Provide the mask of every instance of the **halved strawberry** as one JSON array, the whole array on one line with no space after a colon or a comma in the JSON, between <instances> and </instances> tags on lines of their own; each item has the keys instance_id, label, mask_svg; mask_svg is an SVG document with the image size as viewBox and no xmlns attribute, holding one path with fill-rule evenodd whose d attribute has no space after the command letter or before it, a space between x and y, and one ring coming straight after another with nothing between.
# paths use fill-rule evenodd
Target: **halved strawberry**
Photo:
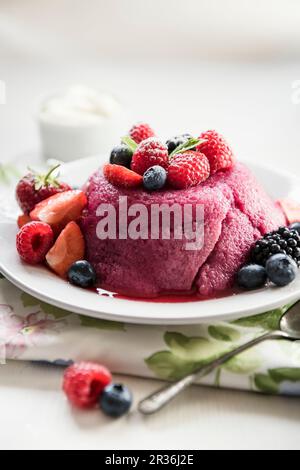
<instances>
[{"instance_id":1,"label":"halved strawberry","mask_svg":"<svg viewBox=\"0 0 300 470\"><path fill-rule=\"evenodd\" d=\"M85 249L85 242L81 231L78 225L73 221L68 223L58 237L54 245L46 255L46 260L50 268L60 276L65 278L69 269L74 262L84 259Z\"/></svg>"},{"instance_id":2,"label":"halved strawberry","mask_svg":"<svg viewBox=\"0 0 300 470\"><path fill-rule=\"evenodd\" d=\"M286 198L277 201L280 206L282 209L286 217L289 224L300 221L300 204L290 199Z\"/></svg>"},{"instance_id":3,"label":"halved strawberry","mask_svg":"<svg viewBox=\"0 0 300 470\"><path fill-rule=\"evenodd\" d=\"M109 182L117 186L125 188L132 188L140 186L142 184L143 178L142 176L127 168L123 166L114 164L106 164L103 169L104 175Z\"/></svg>"},{"instance_id":4,"label":"halved strawberry","mask_svg":"<svg viewBox=\"0 0 300 470\"><path fill-rule=\"evenodd\" d=\"M25 214L21 214L23 215L19 215L17 221L18 227L21 229L23 226L32 221L32 220L29 215Z\"/></svg>"},{"instance_id":5,"label":"halved strawberry","mask_svg":"<svg viewBox=\"0 0 300 470\"><path fill-rule=\"evenodd\" d=\"M78 219L87 203L87 198L84 192L80 190L69 190L55 195L41 202L35 206L34 210L29 213L32 220L36 220L48 223L53 227L58 227L62 229L70 222Z\"/></svg>"}]
</instances>

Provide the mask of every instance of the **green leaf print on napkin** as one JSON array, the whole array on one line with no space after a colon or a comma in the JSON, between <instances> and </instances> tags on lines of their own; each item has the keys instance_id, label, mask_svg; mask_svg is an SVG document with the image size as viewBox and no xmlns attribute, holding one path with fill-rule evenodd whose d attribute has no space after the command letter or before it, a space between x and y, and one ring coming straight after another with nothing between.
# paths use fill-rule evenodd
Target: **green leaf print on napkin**
<instances>
[{"instance_id":1,"label":"green leaf print on napkin","mask_svg":"<svg viewBox=\"0 0 300 470\"><path fill-rule=\"evenodd\" d=\"M155 375L159 378L167 380L176 380L194 371L197 364L182 359L178 357L169 351L161 351L154 354L145 360L145 362Z\"/></svg>"},{"instance_id":2,"label":"green leaf print on napkin","mask_svg":"<svg viewBox=\"0 0 300 470\"><path fill-rule=\"evenodd\" d=\"M276 394L280 391L278 385L269 375L265 374L255 374L254 377L254 384L259 391L264 393L271 394Z\"/></svg>"},{"instance_id":3,"label":"green leaf print on napkin","mask_svg":"<svg viewBox=\"0 0 300 470\"><path fill-rule=\"evenodd\" d=\"M237 330L227 326L217 325L211 325L213 326L209 326L208 331L211 337L212 337L217 340L221 341L232 342L237 341L239 340L241 335L240 334Z\"/></svg>"},{"instance_id":4,"label":"green leaf print on napkin","mask_svg":"<svg viewBox=\"0 0 300 470\"><path fill-rule=\"evenodd\" d=\"M269 370L269 374L273 381L277 383L280 383L286 381L296 382L300 381L300 368L274 368L276 369L271 369Z\"/></svg>"},{"instance_id":5,"label":"green leaf print on napkin","mask_svg":"<svg viewBox=\"0 0 300 470\"><path fill-rule=\"evenodd\" d=\"M236 374L250 374L257 370L261 366L263 361L260 356L255 350L256 349L251 349L240 354L227 361L222 368Z\"/></svg>"},{"instance_id":6,"label":"green leaf print on napkin","mask_svg":"<svg viewBox=\"0 0 300 470\"><path fill-rule=\"evenodd\" d=\"M282 315L287 311L289 307L293 305L293 303L285 306L281 308L276 309L260 314L239 319L231 322L232 325L236 325L244 327L254 328L256 327L261 328L265 330L271 330L273 331L278 329L279 325L279 321Z\"/></svg>"},{"instance_id":7,"label":"green leaf print on napkin","mask_svg":"<svg viewBox=\"0 0 300 470\"><path fill-rule=\"evenodd\" d=\"M125 331L125 327L123 323L93 318L82 315L78 315L71 312L49 304L39 300L32 296L26 293L21 293L21 299L24 307L39 306L44 313L51 315L57 319L61 319L71 315L75 315L79 318L81 326L86 327L93 328L97 328L103 330L112 330Z\"/></svg>"}]
</instances>

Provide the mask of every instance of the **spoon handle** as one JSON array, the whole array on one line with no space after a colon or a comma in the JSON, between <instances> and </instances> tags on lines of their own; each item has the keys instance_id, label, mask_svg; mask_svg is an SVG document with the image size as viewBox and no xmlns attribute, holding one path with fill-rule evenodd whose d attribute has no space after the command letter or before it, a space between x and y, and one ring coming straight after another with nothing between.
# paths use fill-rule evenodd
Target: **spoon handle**
<instances>
[{"instance_id":1,"label":"spoon handle","mask_svg":"<svg viewBox=\"0 0 300 470\"><path fill-rule=\"evenodd\" d=\"M236 355L266 340L281 339L289 339L286 333L279 331L269 332L258 337L240 346L205 365L201 367L192 373L173 383L167 385L140 401L138 408L141 413L146 414L151 414L161 409L180 393L197 380L207 375Z\"/></svg>"}]
</instances>

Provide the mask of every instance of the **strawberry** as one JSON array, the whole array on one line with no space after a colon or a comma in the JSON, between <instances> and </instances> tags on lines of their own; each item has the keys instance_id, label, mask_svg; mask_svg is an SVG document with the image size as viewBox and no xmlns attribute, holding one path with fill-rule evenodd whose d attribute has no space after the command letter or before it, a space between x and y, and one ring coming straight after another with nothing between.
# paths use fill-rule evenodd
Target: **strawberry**
<instances>
[{"instance_id":1,"label":"strawberry","mask_svg":"<svg viewBox=\"0 0 300 470\"><path fill-rule=\"evenodd\" d=\"M57 194L41 202L30 212L30 216L33 220L37 220L48 223L56 229L57 228L61 229L67 225L71 221L75 221L80 217L83 210L87 203L87 198L84 192L80 190L71 190Z\"/></svg>"},{"instance_id":2,"label":"strawberry","mask_svg":"<svg viewBox=\"0 0 300 470\"><path fill-rule=\"evenodd\" d=\"M168 181L171 186L177 189L185 189L199 184L207 179L210 174L210 168L208 160L205 155L199 152L191 151L185 151L187 152L176 154L172 159L168 171Z\"/></svg>"},{"instance_id":3,"label":"strawberry","mask_svg":"<svg viewBox=\"0 0 300 470\"><path fill-rule=\"evenodd\" d=\"M109 182L114 185L124 188L132 188L141 186L143 180L142 176L129 169L125 167L120 165L110 164L106 164L103 169L104 175Z\"/></svg>"},{"instance_id":4,"label":"strawberry","mask_svg":"<svg viewBox=\"0 0 300 470\"><path fill-rule=\"evenodd\" d=\"M300 220L300 204L290 199L286 198L277 201L284 213L286 217L288 223L291 224L295 222L299 222Z\"/></svg>"},{"instance_id":5,"label":"strawberry","mask_svg":"<svg viewBox=\"0 0 300 470\"><path fill-rule=\"evenodd\" d=\"M50 268L61 277L65 278L69 269L74 262L84 259L85 249L85 242L81 231L78 225L72 221L65 227L58 237L55 243L46 256L46 260Z\"/></svg>"},{"instance_id":6,"label":"strawberry","mask_svg":"<svg viewBox=\"0 0 300 470\"><path fill-rule=\"evenodd\" d=\"M52 229L48 224L40 222L30 222L23 226L18 233L16 238L16 242L17 250L22 260L29 264L35 264L42 263L45 259L47 253L53 244L54 240L54 235Z\"/></svg>"},{"instance_id":7,"label":"strawberry","mask_svg":"<svg viewBox=\"0 0 300 470\"><path fill-rule=\"evenodd\" d=\"M20 230L24 225L25 225L30 222L32 221L32 220L29 215L23 214L21 215L19 215L17 220L17 224Z\"/></svg>"},{"instance_id":8,"label":"strawberry","mask_svg":"<svg viewBox=\"0 0 300 470\"><path fill-rule=\"evenodd\" d=\"M53 176L53 172L60 166L59 165L52 167L46 175L41 175L30 172L19 181L16 188L16 198L18 203L24 214L28 215L39 202L52 196L55 194L63 192L71 189L70 186L65 183L59 182L57 178Z\"/></svg>"},{"instance_id":9,"label":"strawberry","mask_svg":"<svg viewBox=\"0 0 300 470\"><path fill-rule=\"evenodd\" d=\"M152 137L145 140L139 144L136 150L133 155L131 163L131 169L142 176L148 168L158 165L167 170L169 165L169 161L168 150L167 146L158 140L157 138Z\"/></svg>"},{"instance_id":10,"label":"strawberry","mask_svg":"<svg viewBox=\"0 0 300 470\"><path fill-rule=\"evenodd\" d=\"M108 369L100 364L89 362L80 362L72 365L67 368L64 374L63 383L63 389L70 403L75 406L81 408L90 408L95 406L98 402L101 393L106 386L112 381L112 377Z\"/></svg>"},{"instance_id":11,"label":"strawberry","mask_svg":"<svg viewBox=\"0 0 300 470\"><path fill-rule=\"evenodd\" d=\"M129 136L138 144L147 139L150 137L154 137L156 135L155 134L151 127L146 123L140 122L135 125L131 128L129 132Z\"/></svg>"},{"instance_id":12,"label":"strawberry","mask_svg":"<svg viewBox=\"0 0 300 470\"><path fill-rule=\"evenodd\" d=\"M204 132L200 135L199 139L205 139L205 142L201 143L197 146L196 150L204 154L208 159L210 164L211 174L217 173L217 171L230 169L233 165L234 161L234 156L232 150L227 143L223 137L214 130L211 130Z\"/></svg>"}]
</instances>

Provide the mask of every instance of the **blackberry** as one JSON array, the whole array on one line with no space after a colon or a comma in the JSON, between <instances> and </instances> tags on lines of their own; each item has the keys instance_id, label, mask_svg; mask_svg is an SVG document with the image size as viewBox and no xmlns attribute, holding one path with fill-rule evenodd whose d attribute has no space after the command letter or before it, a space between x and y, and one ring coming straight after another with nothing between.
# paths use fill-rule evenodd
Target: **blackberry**
<instances>
[{"instance_id":1,"label":"blackberry","mask_svg":"<svg viewBox=\"0 0 300 470\"><path fill-rule=\"evenodd\" d=\"M300 234L295 230L285 227L280 227L279 230L268 233L261 239L257 241L251 251L251 262L264 266L270 257L275 254L282 254L289 255L300 267Z\"/></svg>"},{"instance_id":2,"label":"blackberry","mask_svg":"<svg viewBox=\"0 0 300 470\"><path fill-rule=\"evenodd\" d=\"M190 134L186 133L185 134L179 135L176 136L166 141L166 143L168 150L169 155L180 145L186 142L192 137Z\"/></svg>"}]
</instances>

